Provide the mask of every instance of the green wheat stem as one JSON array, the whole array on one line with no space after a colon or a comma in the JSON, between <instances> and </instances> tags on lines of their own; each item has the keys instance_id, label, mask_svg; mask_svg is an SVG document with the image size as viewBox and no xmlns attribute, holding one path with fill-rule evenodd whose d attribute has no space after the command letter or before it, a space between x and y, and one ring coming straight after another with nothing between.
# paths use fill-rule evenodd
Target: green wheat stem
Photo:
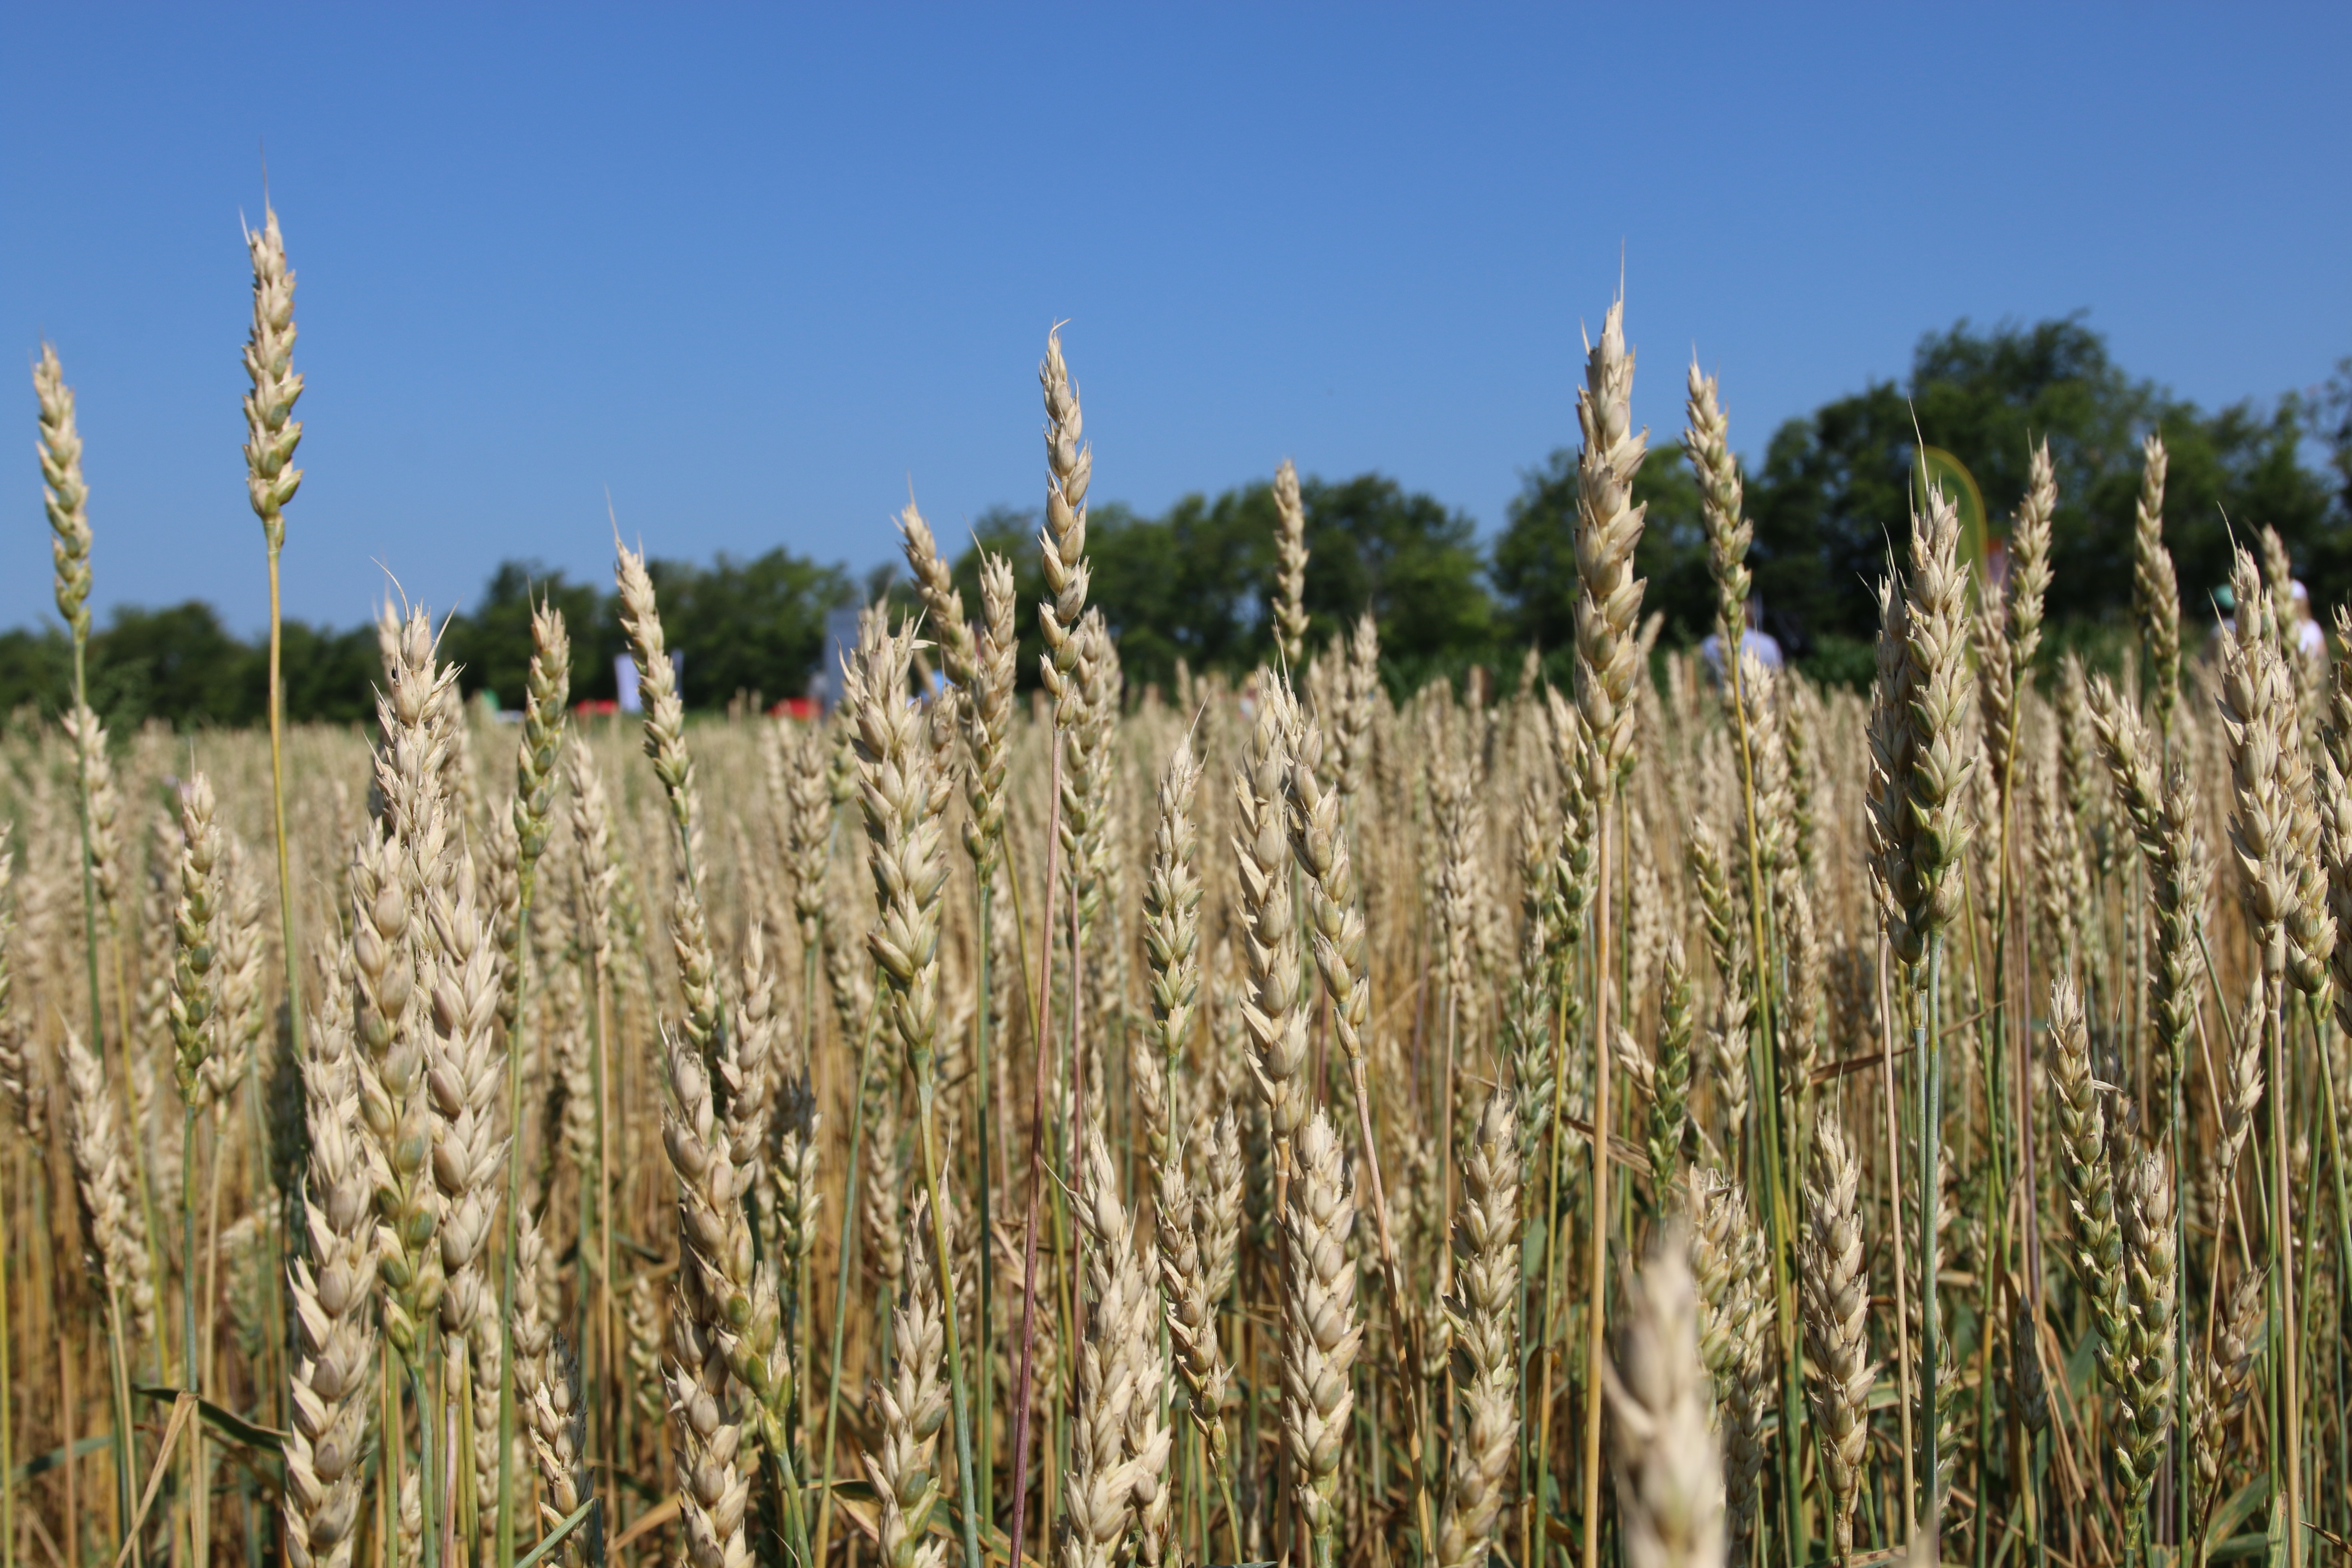
<instances>
[{"instance_id":1,"label":"green wheat stem","mask_svg":"<svg viewBox=\"0 0 2352 1568\"><path fill-rule=\"evenodd\" d=\"M875 1037L875 1013L869 1013L860 1043L858 1085L853 1113L831 1335L818 1521L812 1563L824 1563L832 1519L835 1472L835 1441L842 1378L841 1352L847 1310L850 1278L856 1263L861 1231L856 1221L866 1117L864 1085L871 1068Z\"/></svg>"},{"instance_id":2,"label":"green wheat stem","mask_svg":"<svg viewBox=\"0 0 2352 1568\"><path fill-rule=\"evenodd\" d=\"M530 946L530 924L534 898L530 874L525 871L518 914L517 975L514 1023L508 1042L509 1127L517 1146L509 1148L503 1261L499 1302L501 1354L498 1424L498 1471L495 1534L498 1561L510 1561L516 1550L512 1466L516 1415L513 1332L517 1238L522 1192L520 1133L522 1124L523 1068Z\"/></svg>"},{"instance_id":3,"label":"green wheat stem","mask_svg":"<svg viewBox=\"0 0 2352 1568\"><path fill-rule=\"evenodd\" d=\"M11 1365L12 1326L8 1310L9 1256L11 1249L9 1237L0 1237L0 1568L15 1568L15 1495L13 1438L16 1412Z\"/></svg>"},{"instance_id":4,"label":"green wheat stem","mask_svg":"<svg viewBox=\"0 0 2352 1568\"><path fill-rule=\"evenodd\" d=\"M1937 1291L1937 1204L1941 1115L1939 1000L1944 940L1939 931L1931 937L1914 1034L1914 1047L1921 1076L1917 1135L1921 1177L1919 1213L1921 1308L1920 1447L1922 1451L1920 1525L1930 1552L1939 1549L1943 1489L1938 1482L1938 1423L1936 1413L1939 1327Z\"/></svg>"},{"instance_id":5,"label":"green wheat stem","mask_svg":"<svg viewBox=\"0 0 2352 1568\"><path fill-rule=\"evenodd\" d=\"M974 1438L981 1459L976 1479L979 1517L993 1522L993 1472L991 1421L993 1392L992 1341L993 1249L992 1243L991 1116L990 952L992 914L992 875L976 878L978 921L975 945L975 1087L978 1220L981 1238L975 1345L971 1367L976 1419ZM947 1315L951 1327L955 1315L951 1310Z\"/></svg>"},{"instance_id":6,"label":"green wheat stem","mask_svg":"<svg viewBox=\"0 0 2352 1568\"><path fill-rule=\"evenodd\" d=\"M285 969L286 1025L291 1055L297 1061L303 1059L301 993L299 974L299 940L297 927L286 810L282 731L284 701L281 665L281 637L279 543L273 539L267 549L269 585L268 714L273 803L273 832L279 888L282 957Z\"/></svg>"},{"instance_id":7,"label":"green wheat stem","mask_svg":"<svg viewBox=\"0 0 2352 1568\"><path fill-rule=\"evenodd\" d=\"M953 1308L954 1277L951 1247L942 1205L936 1119L936 1066L929 1044L915 1053L919 1132L940 1280L943 1281L948 1310L943 1313L962 1516L961 1531L968 1568L982 1568L978 1529L978 1493L972 1457L972 1429L970 1394L962 1361L957 1314Z\"/></svg>"}]
</instances>

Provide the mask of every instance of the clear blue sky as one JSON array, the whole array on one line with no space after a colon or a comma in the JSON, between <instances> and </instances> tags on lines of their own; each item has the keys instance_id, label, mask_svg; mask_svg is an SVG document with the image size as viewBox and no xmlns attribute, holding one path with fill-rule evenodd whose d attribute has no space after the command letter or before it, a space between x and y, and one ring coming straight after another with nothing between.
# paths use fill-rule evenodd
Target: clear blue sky
<instances>
[{"instance_id":1,"label":"clear blue sky","mask_svg":"<svg viewBox=\"0 0 2352 1568\"><path fill-rule=\"evenodd\" d=\"M81 395L100 605L208 597L243 631L263 618L261 542L242 494L239 350L250 301L237 216L259 212L262 146L297 273L308 483L289 514L288 613L349 625L382 589L381 560L426 603L468 603L499 558L529 556L593 577L610 561L604 497L656 554L791 549L863 568L888 556L908 478L944 538L995 502L1035 505L1042 483L1034 363L1056 317L1084 394L1098 497L1150 508L1268 474L1282 456L1330 477L1377 468L1496 527L1522 471L1572 437L1580 321L1598 322L1624 258L1639 416L1670 439L1692 349L1722 374L1737 445L1754 455L1780 419L1905 367L1927 329L2088 309L2125 366L2208 405L2315 384L2352 345L2352 7L1551 8L437 6L100 7L7 4L0 84L0 331L24 367L46 334ZM29 386L18 381L0 545L0 626L50 613Z\"/></svg>"}]
</instances>

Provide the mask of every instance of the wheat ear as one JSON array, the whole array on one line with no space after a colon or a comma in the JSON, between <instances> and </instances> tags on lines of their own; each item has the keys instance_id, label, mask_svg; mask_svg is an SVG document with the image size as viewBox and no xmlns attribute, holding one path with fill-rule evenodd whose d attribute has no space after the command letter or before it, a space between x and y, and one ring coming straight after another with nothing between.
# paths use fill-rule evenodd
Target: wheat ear
<instances>
[{"instance_id":1,"label":"wheat ear","mask_svg":"<svg viewBox=\"0 0 2352 1568\"><path fill-rule=\"evenodd\" d=\"M1765 1355L1774 1320L1767 1250L1741 1187L1719 1171L1702 1166L1694 1172L1690 1191L1692 1261L1701 1295L1700 1352L1716 1388L1718 1432L1723 1442L1728 1525L1735 1558L1745 1549L1756 1528L1765 1446L1763 1429L1776 1392Z\"/></svg>"},{"instance_id":2,"label":"wheat ear","mask_svg":"<svg viewBox=\"0 0 2352 1568\"><path fill-rule=\"evenodd\" d=\"M1695 816L1686 837L1686 853L1699 896L1709 951L1717 977L1716 1013L1707 1036L1709 1059L1717 1081L1717 1097L1727 1139L1744 1137L1750 1108L1751 1091L1748 1044L1752 994L1748 980L1749 952L1737 910L1718 835L1710 819Z\"/></svg>"},{"instance_id":3,"label":"wheat ear","mask_svg":"<svg viewBox=\"0 0 2352 1568\"><path fill-rule=\"evenodd\" d=\"M744 1428L731 1373L737 1349L762 1426L769 1415L762 1396L777 1386L758 1339L775 1336L777 1306L772 1289L761 1290L743 1205L751 1173L736 1163L722 1134L702 1058L695 1045L672 1034L663 1042L673 1104L664 1111L664 1140L677 1180L681 1259L672 1308L672 1353L664 1372L674 1430L687 1556L693 1568L741 1568L751 1560L744 1522L750 1482L737 1460Z\"/></svg>"},{"instance_id":4,"label":"wheat ear","mask_svg":"<svg viewBox=\"0 0 2352 1568\"><path fill-rule=\"evenodd\" d=\"M2147 1508L2173 1416L2175 1317L2179 1268L2174 1188L2168 1160L2161 1150L2147 1150L2132 1160L2121 1184L2129 1317L2128 1337L2118 1358L2129 1366L2120 1388L2116 1457L2127 1500L2126 1534L2145 1541Z\"/></svg>"},{"instance_id":5,"label":"wheat ear","mask_svg":"<svg viewBox=\"0 0 2352 1568\"><path fill-rule=\"evenodd\" d=\"M1520 1287L1519 1158L1508 1090L1492 1091L1462 1163L1462 1202L1456 1213L1454 1291L1445 1305L1457 1353L1460 1420L1451 1455L1447 1494L1436 1537L1435 1562L1443 1568L1475 1568L1485 1560L1503 1505L1519 1432L1517 1310Z\"/></svg>"},{"instance_id":6,"label":"wheat ear","mask_svg":"<svg viewBox=\"0 0 2352 1568\"><path fill-rule=\"evenodd\" d=\"M938 1279L952 1280L953 1266L942 1187L942 1151L937 1103L939 946L947 865L942 837L952 785L920 733L920 714L904 700L916 637L911 622L887 633L872 616L845 672L845 707L853 726L878 919L867 948L889 991L889 1018L916 1081L925 1190ZM971 1568L980 1568L971 1418L958 1326L951 1311L945 1322L966 1556ZM968 668L971 656L968 635L962 658Z\"/></svg>"},{"instance_id":7,"label":"wheat ear","mask_svg":"<svg viewBox=\"0 0 2352 1568\"><path fill-rule=\"evenodd\" d=\"M1277 468L1271 489L1276 514L1276 585L1278 593L1268 606L1285 670L1295 673L1300 668L1308 618L1304 603L1305 575L1308 554L1305 538L1306 518L1298 478L1293 461L1286 458Z\"/></svg>"},{"instance_id":8,"label":"wheat ear","mask_svg":"<svg viewBox=\"0 0 2352 1568\"><path fill-rule=\"evenodd\" d=\"M2011 530L2009 598L1983 592L1975 625L1980 705L1984 726L1985 751L1993 771L1992 784L2004 801L2010 792L2016 746L2016 690L2021 682L2030 682L2032 664L2040 642L2045 597L2052 575L2048 554L2057 496L2054 470L2045 439L2030 447L2028 486Z\"/></svg>"},{"instance_id":9,"label":"wheat ear","mask_svg":"<svg viewBox=\"0 0 2352 1568\"><path fill-rule=\"evenodd\" d=\"M341 983L328 985L309 1037L310 1052L301 1068L308 1159L301 1205L310 1254L292 1262L289 1279L297 1344L290 1379L290 1427L286 1445L286 1490L282 1507L288 1558L298 1568L349 1568L356 1541L376 1373L377 1332L372 1311L377 1256L369 1156L361 1114L360 1081L346 953Z\"/></svg>"},{"instance_id":10,"label":"wheat ear","mask_svg":"<svg viewBox=\"0 0 2352 1568\"><path fill-rule=\"evenodd\" d=\"M1131 1221L1119 1198L1119 1183L1099 1126L1088 1128L1076 1217L1084 1236L1083 1259L1090 1304L1077 1362L1076 1404L1065 1489L1065 1528L1060 1554L1062 1568L1108 1568L1133 1525L1137 1465L1127 1450L1128 1415L1132 1403L1151 1395L1138 1384L1128 1321L1135 1302L1156 1298L1136 1258Z\"/></svg>"},{"instance_id":11,"label":"wheat ear","mask_svg":"<svg viewBox=\"0 0 2352 1568\"><path fill-rule=\"evenodd\" d=\"M873 1389L874 1423L880 1438L864 1463L879 1501L879 1559L886 1568L942 1568L948 1542L931 1536L930 1517L940 1500L937 1454L940 1433L949 1415L949 1395L940 1377L944 1346L943 1309L929 1251L929 1211L928 1195L918 1192L913 1207L914 1226L904 1249L902 1299L894 1306L889 1382Z\"/></svg>"},{"instance_id":12,"label":"wheat ear","mask_svg":"<svg viewBox=\"0 0 2352 1568\"><path fill-rule=\"evenodd\" d=\"M483 1311L489 1293L486 1262L499 1205L500 1167L508 1146L498 1131L498 1104L506 1074L494 1027L499 997L495 939L475 883L471 858L460 849L452 852L449 873L435 884L425 905L438 955L429 1002L433 1026L427 1037L425 1084L436 1121L432 1169L444 1205L437 1232L445 1283L438 1308L444 1335L462 1341Z\"/></svg>"},{"instance_id":13,"label":"wheat ear","mask_svg":"<svg viewBox=\"0 0 2352 1568\"><path fill-rule=\"evenodd\" d=\"M2133 601L2142 645L2148 664L2150 693L2158 712L2159 728L2168 735L2179 692L2180 657L2179 591L2173 560L2163 541L2163 510L2169 458L2160 434L2152 433L2144 439L2142 479L2135 507Z\"/></svg>"},{"instance_id":14,"label":"wheat ear","mask_svg":"<svg viewBox=\"0 0 2352 1568\"><path fill-rule=\"evenodd\" d=\"M2201 1010L2206 978L2200 945L2206 912L2210 871L2198 829L2199 805L2191 774L2179 767L2160 784L2144 726L2103 675L2090 681L2088 710L2121 806L2147 862L2157 919L2150 939L2147 971L2151 1081L2162 1087L2151 1122L2159 1135L2170 1126L2178 1070Z\"/></svg>"},{"instance_id":15,"label":"wheat ear","mask_svg":"<svg viewBox=\"0 0 2352 1568\"><path fill-rule=\"evenodd\" d=\"M409 909L394 845L372 830L359 840L351 868L354 993L362 1114L371 1142L377 1210L386 1241L377 1268L384 1289L383 1331L396 1351L412 1367L422 1363L422 1321L439 1303L439 1257L431 1241L440 1215L438 1195L426 1167L431 1145L430 1113L425 1092L424 1026L415 991L415 970Z\"/></svg>"},{"instance_id":16,"label":"wheat ear","mask_svg":"<svg viewBox=\"0 0 2352 1568\"><path fill-rule=\"evenodd\" d=\"M130 1161L127 1131L100 1062L68 1023L64 1053L70 1158L80 1199L85 1237L110 1310L121 1312L122 1327L142 1346L157 1346L157 1295L144 1216L134 1194L135 1175Z\"/></svg>"},{"instance_id":17,"label":"wheat ear","mask_svg":"<svg viewBox=\"0 0 2352 1568\"><path fill-rule=\"evenodd\" d=\"M2112 1387L2118 1384L2128 1363L2120 1362L2129 1330L2124 1246L2107 1149L2108 1130L2099 1086L2092 1077L2089 1037L2080 995L2071 977L2062 974L2053 984L2050 1001L2047 1067L2055 1101L2053 1117L2061 1170L2074 1218L2076 1276L2085 1297L2091 1301L2102 1344L2102 1361Z\"/></svg>"},{"instance_id":18,"label":"wheat ear","mask_svg":"<svg viewBox=\"0 0 2352 1568\"><path fill-rule=\"evenodd\" d=\"M941 662L948 681L968 692L977 686L981 670L978 644L964 614L962 599L928 524L911 498L898 518L902 551L926 613L927 626L940 649Z\"/></svg>"},{"instance_id":19,"label":"wheat ear","mask_svg":"<svg viewBox=\"0 0 2352 1568\"><path fill-rule=\"evenodd\" d=\"M570 1344L558 1336L545 1354L537 1376L527 1389L517 1384L541 1489L539 1509L542 1528L551 1531L577 1509L590 1491L586 1436L587 1405L583 1394L578 1356ZM595 1561L594 1549L582 1540L588 1531L577 1531L562 1544L562 1560L569 1565Z\"/></svg>"},{"instance_id":20,"label":"wheat ear","mask_svg":"<svg viewBox=\"0 0 2352 1568\"><path fill-rule=\"evenodd\" d=\"M1230 1375L1218 1338L1217 1302L1222 1293L1213 1289L1212 1271L1203 1255L1201 1205L1187 1184L1180 1160L1172 1153L1160 1167L1155 1205L1161 1297L1176 1370L1190 1395L1192 1419L1206 1443L1211 1468L1220 1487L1228 1487L1227 1440L1221 1415Z\"/></svg>"},{"instance_id":21,"label":"wheat ear","mask_svg":"<svg viewBox=\"0 0 2352 1568\"><path fill-rule=\"evenodd\" d=\"M1240 881L1241 912L1251 991L1242 1011L1251 1043L1250 1069L1269 1108L1270 1131L1276 1160L1276 1204L1280 1206L1293 1161L1293 1142L1307 1116L1309 1098L1305 1081L1308 1018L1300 995L1301 957L1292 893L1291 853L1288 841L1286 690L1275 672L1261 669L1261 700L1244 756L1234 768L1234 847Z\"/></svg>"},{"instance_id":22,"label":"wheat ear","mask_svg":"<svg viewBox=\"0 0 2352 1568\"><path fill-rule=\"evenodd\" d=\"M232 835L226 841L221 870L221 907L217 956L219 1030L216 1047L200 1071L199 1099L217 1118L225 1114L236 1089L253 1062L254 1049L266 1021L261 1005L261 968L263 956L262 891L242 841Z\"/></svg>"},{"instance_id":23,"label":"wheat ear","mask_svg":"<svg viewBox=\"0 0 2352 1568\"><path fill-rule=\"evenodd\" d=\"M1638 662L1634 636L1644 583L1633 575L1633 554L1643 526L1645 507L1632 500L1632 486L1646 451L1646 434L1632 426L1630 397L1635 355L1624 339L1622 299L1608 309L1600 342L1588 344L1587 380L1577 399L1582 445L1580 454L1576 545L1578 570L1576 695L1591 742L1587 781L1596 797L1606 795L1633 759L1634 711L1631 700Z\"/></svg>"},{"instance_id":24,"label":"wheat ear","mask_svg":"<svg viewBox=\"0 0 2352 1568\"><path fill-rule=\"evenodd\" d=\"M168 1009L175 1052L174 1069L181 1098L191 1118L202 1108L204 1070L215 1047L219 994L214 973L218 954L214 929L222 900L222 837L216 822L215 793L207 776L197 772L180 791L181 839L178 858L178 898L173 913L173 963Z\"/></svg>"},{"instance_id":25,"label":"wheat ear","mask_svg":"<svg viewBox=\"0 0 2352 1568\"><path fill-rule=\"evenodd\" d=\"M1654 1059L1650 1069L1650 1097L1646 1145L1651 1173L1654 1215L1664 1214L1669 1205L1669 1192L1681 1173L1690 1121L1688 1100L1693 1076L1693 995L1681 938L1669 936L1663 954L1659 1016Z\"/></svg>"},{"instance_id":26,"label":"wheat ear","mask_svg":"<svg viewBox=\"0 0 2352 1568\"><path fill-rule=\"evenodd\" d=\"M1362 1339L1355 1305L1357 1270L1347 1251L1356 1209L1344 1170L1340 1142L1325 1114L1318 1110L1303 1127L1294 1152L1297 1168L1283 1214L1283 1311L1281 1342L1282 1435L1296 1480L1296 1500L1315 1547L1316 1568L1332 1568L1339 1464L1346 1446L1354 1402L1351 1372Z\"/></svg>"},{"instance_id":27,"label":"wheat ear","mask_svg":"<svg viewBox=\"0 0 2352 1568\"><path fill-rule=\"evenodd\" d=\"M1857 1199L1858 1168L1833 1110L1824 1105L1816 1118L1813 1155L1805 1185L1806 1224L1800 1239L1799 1280L1806 1343L1814 1369L1806 1387L1832 1507L1833 1547L1842 1561L1851 1561L1855 1500L1868 1433L1864 1405L1876 1370L1868 1357L1869 1290Z\"/></svg>"},{"instance_id":28,"label":"wheat ear","mask_svg":"<svg viewBox=\"0 0 2352 1568\"><path fill-rule=\"evenodd\" d=\"M58 608L78 645L87 639L90 626L88 600L90 590L92 533L88 518L88 491L82 474L74 393L63 380L61 365L52 346L44 343L33 374L39 409L40 448L45 510L53 531L54 593Z\"/></svg>"},{"instance_id":29,"label":"wheat ear","mask_svg":"<svg viewBox=\"0 0 2352 1568\"><path fill-rule=\"evenodd\" d=\"M1086 555L1087 495L1091 475L1091 449L1085 442L1079 394L1070 379L1056 328L1049 333L1046 356L1038 369L1046 414L1045 436L1048 468L1045 524L1040 534L1040 558L1047 596L1039 607L1039 625L1046 647L1041 663L1041 680L1057 707L1067 700L1079 651L1073 638L1086 605L1090 571Z\"/></svg>"},{"instance_id":30,"label":"wheat ear","mask_svg":"<svg viewBox=\"0 0 2352 1568\"><path fill-rule=\"evenodd\" d=\"M1752 578L1745 559L1753 538L1753 525L1743 516L1743 488L1737 459L1727 447L1727 419L1720 406L1717 379L1704 374L1695 359L1687 374L1685 455L1700 491L1702 528L1707 542L1709 572L1717 591L1716 625L1718 645L1728 657L1741 647Z\"/></svg>"},{"instance_id":31,"label":"wheat ear","mask_svg":"<svg viewBox=\"0 0 2352 1568\"><path fill-rule=\"evenodd\" d=\"M1657 1237L1646 1263L1628 1279L1623 1320L1614 1363L1603 1362L1599 1381L1609 1394L1612 1415L1612 1456L1622 1549L1629 1568L1709 1568L1725 1561L1725 1489L1717 1439L1710 1426L1708 1381L1701 1358L1698 1333L1699 1296L1688 1259L1687 1240L1677 1222Z\"/></svg>"},{"instance_id":32,"label":"wheat ear","mask_svg":"<svg viewBox=\"0 0 2352 1568\"><path fill-rule=\"evenodd\" d=\"M1143 944L1149 970L1150 1026L1136 1034L1130 1055L1130 1074L1155 1186L1163 1194L1169 1190L1172 1134L1170 1080L1192 1026L1200 982L1199 927L1202 893L1193 797L1200 775L1189 735L1181 736L1158 786L1156 820L1143 895ZM1163 1262L1168 1245L1163 1229ZM1180 1173L1174 1190L1182 1191Z\"/></svg>"}]
</instances>

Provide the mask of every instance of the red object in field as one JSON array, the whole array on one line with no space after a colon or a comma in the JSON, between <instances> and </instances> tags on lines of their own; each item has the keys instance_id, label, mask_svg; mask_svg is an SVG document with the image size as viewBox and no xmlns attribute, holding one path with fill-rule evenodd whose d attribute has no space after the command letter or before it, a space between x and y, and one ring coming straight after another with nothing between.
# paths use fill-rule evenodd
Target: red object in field
<instances>
[{"instance_id":1,"label":"red object in field","mask_svg":"<svg viewBox=\"0 0 2352 1568\"><path fill-rule=\"evenodd\" d=\"M816 703L813 698L802 696L783 700L772 705L768 710L769 717L786 718L803 721L813 721L819 716Z\"/></svg>"},{"instance_id":2,"label":"red object in field","mask_svg":"<svg viewBox=\"0 0 2352 1568\"><path fill-rule=\"evenodd\" d=\"M572 710L575 715L585 718L608 716L618 712L616 700L609 699L583 700L575 704Z\"/></svg>"}]
</instances>

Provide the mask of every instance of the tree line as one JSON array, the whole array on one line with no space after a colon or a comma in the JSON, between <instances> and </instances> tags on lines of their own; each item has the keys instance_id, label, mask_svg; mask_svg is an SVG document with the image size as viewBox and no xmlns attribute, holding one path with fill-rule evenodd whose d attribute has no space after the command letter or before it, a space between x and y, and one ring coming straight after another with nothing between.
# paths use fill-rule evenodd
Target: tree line
<instances>
[{"instance_id":1,"label":"tree line","mask_svg":"<svg viewBox=\"0 0 2352 1568\"><path fill-rule=\"evenodd\" d=\"M1792 658L1822 679L1866 680L1877 609L1871 590L1905 524L1918 441L1955 453L1976 478L1996 531L2023 492L2029 438L2047 437L2060 482L2050 615L2062 632L2120 622L2128 612L2133 511L2144 436L2160 431L2171 454L2164 527L2192 615L2227 574L2231 531L2275 526L2318 607L2352 601L2352 357L2325 387L2209 411L2125 372L2080 314L2028 325L1961 323L1922 338L1905 379L1876 382L1781 425L1746 479L1754 576L1765 624ZM1302 482L1309 552L1305 596L1317 644L1370 608L1379 616L1387 677L1401 689L1478 665L1515 664L1531 646L1565 679L1575 587L1575 452L1563 446L1526 474L1497 535L1486 542L1470 516L1379 473ZM1091 515L1092 600L1108 616L1129 683L1171 682L1180 659L1194 671L1244 672L1272 654L1275 510L1268 482L1182 497L1157 517L1108 502ZM906 588L887 567L861 575L776 548L751 559L651 563L692 708L718 710L741 696L797 696L824 655L828 612ZM115 724L242 725L263 720L267 640L237 637L200 600L163 609L120 606L90 640L91 702ZM563 608L575 644L575 698L613 698L614 659L626 647L610 588L509 560L444 632L444 656L463 665L466 689L519 702L530 646L530 605L545 595ZM1696 489L1673 431L1653 429L1653 452L1635 487L1648 514L1637 560L1669 646L1697 641L1714 616ZM290 623L284 627L288 711L296 721L364 722L380 668L373 626L340 629ZM57 626L0 632L0 689L9 710L60 711L69 687L69 646ZM1042 595L1034 511L998 507L978 519L954 568L969 605L977 605L979 551L1008 554L1025 603ZM1035 631L1024 615L1024 679L1034 679Z\"/></svg>"}]
</instances>

